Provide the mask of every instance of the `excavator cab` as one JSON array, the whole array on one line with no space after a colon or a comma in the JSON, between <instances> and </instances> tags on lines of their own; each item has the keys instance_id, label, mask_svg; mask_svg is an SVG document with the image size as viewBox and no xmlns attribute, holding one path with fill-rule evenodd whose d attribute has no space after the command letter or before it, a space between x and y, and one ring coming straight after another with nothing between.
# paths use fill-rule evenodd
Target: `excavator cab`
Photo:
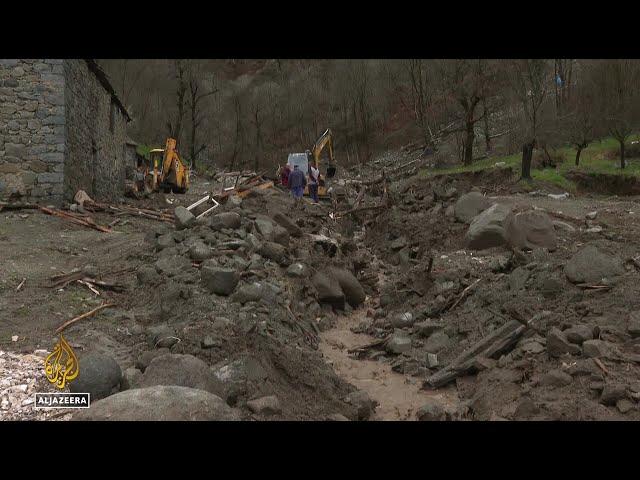
<instances>
[{"instance_id":1,"label":"excavator cab","mask_svg":"<svg viewBox=\"0 0 640 480\"><path fill-rule=\"evenodd\" d=\"M147 184L152 191L157 191L161 189L166 193L172 192L177 193L185 193L189 186L189 171L178 155L176 148L176 139L168 138L164 149L153 149L149 152L150 164L150 171L147 175Z\"/></svg>"}]
</instances>

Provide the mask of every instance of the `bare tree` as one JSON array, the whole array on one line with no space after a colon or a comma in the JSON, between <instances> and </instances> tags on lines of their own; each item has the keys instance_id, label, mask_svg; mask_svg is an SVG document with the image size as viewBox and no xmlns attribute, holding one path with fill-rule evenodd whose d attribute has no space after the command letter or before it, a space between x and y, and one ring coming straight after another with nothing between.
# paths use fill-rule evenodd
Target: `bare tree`
<instances>
[{"instance_id":1,"label":"bare tree","mask_svg":"<svg viewBox=\"0 0 640 480\"><path fill-rule=\"evenodd\" d=\"M187 105L190 111L191 128L190 143L190 153L191 165L195 170L197 157L203 149L207 146L203 143L197 146L197 132L205 117L202 111L202 102L207 98L217 93L218 89L211 86L205 87L200 71L197 67L193 67L189 72L188 84L189 94L187 101Z\"/></svg>"},{"instance_id":2,"label":"bare tree","mask_svg":"<svg viewBox=\"0 0 640 480\"><path fill-rule=\"evenodd\" d=\"M510 81L512 89L521 105L524 116L525 126L523 134L522 165L521 179L531 180L531 163L534 149L537 143L538 130L540 126L541 110L548 92L550 79L548 73L548 61L543 59L528 59L511 61Z\"/></svg>"},{"instance_id":3,"label":"bare tree","mask_svg":"<svg viewBox=\"0 0 640 480\"><path fill-rule=\"evenodd\" d=\"M175 99L176 103L176 109L175 118L171 119L171 117L167 122L167 128L170 136L179 142L182 131L182 124L184 116L185 104L185 97L187 89L187 81L185 73L185 60L175 60L174 63L175 68L176 90L176 95Z\"/></svg>"}]
</instances>

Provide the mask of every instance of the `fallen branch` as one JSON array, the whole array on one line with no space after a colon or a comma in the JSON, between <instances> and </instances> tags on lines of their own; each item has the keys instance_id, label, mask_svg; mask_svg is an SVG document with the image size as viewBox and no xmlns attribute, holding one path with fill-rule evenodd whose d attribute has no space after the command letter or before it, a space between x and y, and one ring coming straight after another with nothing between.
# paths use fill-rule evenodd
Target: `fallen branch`
<instances>
[{"instance_id":1,"label":"fallen branch","mask_svg":"<svg viewBox=\"0 0 640 480\"><path fill-rule=\"evenodd\" d=\"M24 277L18 286L17 285L16 292L17 292L21 290L26 281L26 276L25 279Z\"/></svg>"},{"instance_id":2,"label":"fallen branch","mask_svg":"<svg viewBox=\"0 0 640 480\"><path fill-rule=\"evenodd\" d=\"M480 279L482 278L478 279L470 285L465 288L462 292L459 297L451 306L452 307L444 308L442 312L454 309L463 299L471 289L475 287L482 279Z\"/></svg>"},{"instance_id":3,"label":"fallen branch","mask_svg":"<svg viewBox=\"0 0 640 480\"><path fill-rule=\"evenodd\" d=\"M55 209L50 209L39 205L38 209L43 212L50 215L59 217L67 220L73 223L91 228L102 232L109 233L112 231L109 228L96 224L93 219L89 217L83 218L79 216L74 215Z\"/></svg>"},{"instance_id":4,"label":"fallen branch","mask_svg":"<svg viewBox=\"0 0 640 480\"><path fill-rule=\"evenodd\" d=\"M85 318L87 318L93 315L99 311L103 309L112 307L116 305L115 303L108 303L99 306L92 310L79 316L67 321L58 327L55 332L57 334L61 332L69 326Z\"/></svg>"}]
</instances>

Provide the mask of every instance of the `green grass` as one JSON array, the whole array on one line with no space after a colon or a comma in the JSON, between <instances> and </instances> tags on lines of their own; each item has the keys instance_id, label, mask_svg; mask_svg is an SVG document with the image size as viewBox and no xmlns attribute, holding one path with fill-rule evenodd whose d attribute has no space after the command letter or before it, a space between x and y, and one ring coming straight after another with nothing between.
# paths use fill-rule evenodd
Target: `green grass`
<instances>
[{"instance_id":1,"label":"green grass","mask_svg":"<svg viewBox=\"0 0 640 480\"><path fill-rule=\"evenodd\" d=\"M564 157L564 161L555 168L539 169L532 169L531 173L534 180L552 183L569 192L575 192L576 186L564 176L571 170L576 170L588 173L599 173L630 176L640 176L640 159L633 159L627 158L625 170L621 169L618 155L619 149L619 143L611 137L592 142L581 154L579 167L575 166L576 149L569 146L562 147L555 152ZM496 163L501 162L519 172L521 167L521 152L507 156L493 156L476 162L469 166L459 165L447 168L435 169L422 169L419 176L428 177L443 174L450 174L479 171L492 168ZM632 135L627 142L627 146L633 141L640 140L640 135ZM611 156L611 152L615 152L615 156Z\"/></svg>"}]
</instances>

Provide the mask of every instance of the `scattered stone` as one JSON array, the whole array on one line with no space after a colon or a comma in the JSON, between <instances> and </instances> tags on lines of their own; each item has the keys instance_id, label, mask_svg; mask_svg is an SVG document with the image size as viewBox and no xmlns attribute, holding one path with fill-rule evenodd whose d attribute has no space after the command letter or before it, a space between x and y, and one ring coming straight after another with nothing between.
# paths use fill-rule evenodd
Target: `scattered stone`
<instances>
[{"instance_id":1,"label":"scattered stone","mask_svg":"<svg viewBox=\"0 0 640 480\"><path fill-rule=\"evenodd\" d=\"M437 331L430 335L424 344L424 348L427 352L435 354L446 348L451 344L451 340L447 334L443 331Z\"/></svg>"},{"instance_id":2,"label":"scattered stone","mask_svg":"<svg viewBox=\"0 0 640 480\"><path fill-rule=\"evenodd\" d=\"M582 345L585 341L593 339L593 327L586 325L575 325L564 331L564 333L568 341L575 344Z\"/></svg>"},{"instance_id":3,"label":"scattered stone","mask_svg":"<svg viewBox=\"0 0 640 480\"><path fill-rule=\"evenodd\" d=\"M570 343L562 331L554 327L549 332L547 335L547 351L550 357L559 357L566 353L573 355L576 355L580 353L580 347Z\"/></svg>"},{"instance_id":4,"label":"scattered stone","mask_svg":"<svg viewBox=\"0 0 640 480\"><path fill-rule=\"evenodd\" d=\"M289 245L290 235L288 231L284 228L278 225L276 225L273 230L272 238L274 242L279 244L288 249Z\"/></svg>"},{"instance_id":5,"label":"scattered stone","mask_svg":"<svg viewBox=\"0 0 640 480\"><path fill-rule=\"evenodd\" d=\"M535 404L531 398L525 396L520 402L516 408L513 416L517 419L522 419L530 417L539 413L540 411L539 407Z\"/></svg>"},{"instance_id":6,"label":"scattered stone","mask_svg":"<svg viewBox=\"0 0 640 480\"><path fill-rule=\"evenodd\" d=\"M195 216L188 210L182 206L178 206L174 211L175 220L176 228L180 230L188 228L192 226L195 222Z\"/></svg>"},{"instance_id":7,"label":"scattered stone","mask_svg":"<svg viewBox=\"0 0 640 480\"><path fill-rule=\"evenodd\" d=\"M207 290L218 295L227 296L232 294L239 282L240 278L239 274L235 270L224 268L216 268L205 266L201 267L201 280Z\"/></svg>"},{"instance_id":8,"label":"scattered stone","mask_svg":"<svg viewBox=\"0 0 640 480\"><path fill-rule=\"evenodd\" d=\"M257 252L262 256L275 262L281 265L286 266L287 262L287 258L286 251L285 247L278 243L267 241L262 244L262 246Z\"/></svg>"},{"instance_id":9,"label":"scattered stone","mask_svg":"<svg viewBox=\"0 0 640 480\"><path fill-rule=\"evenodd\" d=\"M586 219L593 220L597 217L597 211L593 211L591 212L590 212L585 215Z\"/></svg>"},{"instance_id":10,"label":"scattered stone","mask_svg":"<svg viewBox=\"0 0 640 480\"><path fill-rule=\"evenodd\" d=\"M177 338L173 329L167 325L161 325L149 327L147 332L148 342L150 345L156 348L170 348L180 340Z\"/></svg>"},{"instance_id":11,"label":"scattered stone","mask_svg":"<svg viewBox=\"0 0 640 480\"><path fill-rule=\"evenodd\" d=\"M189 255L191 259L197 262L203 261L208 259L213 256L213 250L207 245L203 242L197 242L189 248Z\"/></svg>"},{"instance_id":12,"label":"scattered stone","mask_svg":"<svg viewBox=\"0 0 640 480\"><path fill-rule=\"evenodd\" d=\"M510 290L516 292L522 289L525 285L530 276L530 272L527 268L521 267L517 267L508 277L509 286Z\"/></svg>"},{"instance_id":13,"label":"scattered stone","mask_svg":"<svg viewBox=\"0 0 640 480\"><path fill-rule=\"evenodd\" d=\"M341 414L335 413L337 414L332 414L327 416L326 419L326 421L349 421L349 419L343 415Z\"/></svg>"},{"instance_id":14,"label":"scattered stone","mask_svg":"<svg viewBox=\"0 0 640 480\"><path fill-rule=\"evenodd\" d=\"M414 330L417 331L418 335L422 337L428 337L437 331L442 329L443 327L442 325L430 319L428 319L422 322L414 324Z\"/></svg>"},{"instance_id":15,"label":"scattered stone","mask_svg":"<svg viewBox=\"0 0 640 480\"><path fill-rule=\"evenodd\" d=\"M549 217L546 213L535 210L530 210L509 216L504 226L506 238L509 244L514 247L521 249L532 249L535 247L541 247L553 252L557 247L557 237L552 223Z\"/></svg>"},{"instance_id":16,"label":"scattered stone","mask_svg":"<svg viewBox=\"0 0 640 480\"><path fill-rule=\"evenodd\" d=\"M345 399L345 402L357 408L357 419L361 421L369 419L375 410L377 403L370 398L366 392L359 390L349 394Z\"/></svg>"},{"instance_id":17,"label":"scattered stone","mask_svg":"<svg viewBox=\"0 0 640 480\"><path fill-rule=\"evenodd\" d=\"M496 360L480 356L476 358L472 366L478 371L482 371L494 368L497 364Z\"/></svg>"},{"instance_id":18,"label":"scattered stone","mask_svg":"<svg viewBox=\"0 0 640 480\"><path fill-rule=\"evenodd\" d=\"M405 237L400 237L395 239L389 244L389 248L394 251L397 251L402 249L406 247L407 245L407 241Z\"/></svg>"},{"instance_id":19,"label":"scattered stone","mask_svg":"<svg viewBox=\"0 0 640 480\"><path fill-rule=\"evenodd\" d=\"M511 207L501 204L495 204L485 210L472 220L465 237L465 241L468 248L478 250L504 245L506 241L504 226L506 219L512 212Z\"/></svg>"},{"instance_id":20,"label":"scattered stone","mask_svg":"<svg viewBox=\"0 0 640 480\"><path fill-rule=\"evenodd\" d=\"M419 421L444 421L448 419L447 411L441 401L435 398L430 398L424 405L417 410L416 416Z\"/></svg>"},{"instance_id":21,"label":"scattered stone","mask_svg":"<svg viewBox=\"0 0 640 480\"><path fill-rule=\"evenodd\" d=\"M536 341L532 341L534 342L529 342L525 344L520 347L522 351L528 353L533 354L537 354L541 353L545 351L545 346L540 343Z\"/></svg>"},{"instance_id":22,"label":"scattered stone","mask_svg":"<svg viewBox=\"0 0 640 480\"><path fill-rule=\"evenodd\" d=\"M138 358L135 363L135 367L143 373L147 367L155 357L161 356L170 353L170 350L167 348L159 348L161 349L147 351L143 352Z\"/></svg>"},{"instance_id":23,"label":"scattered stone","mask_svg":"<svg viewBox=\"0 0 640 480\"><path fill-rule=\"evenodd\" d=\"M425 364L427 368L434 368L439 366L439 364L437 354L429 353L426 354Z\"/></svg>"},{"instance_id":24,"label":"scattered stone","mask_svg":"<svg viewBox=\"0 0 640 480\"><path fill-rule=\"evenodd\" d=\"M385 350L390 353L397 354L405 353L410 351L412 343L411 339L405 332L401 331L396 331L388 340L385 346ZM438 353L436 352L430 352L433 353Z\"/></svg>"},{"instance_id":25,"label":"scattered stone","mask_svg":"<svg viewBox=\"0 0 640 480\"><path fill-rule=\"evenodd\" d=\"M413 316L411 312L404 312L406 313L401 313L394 316L391 321L392 326L396 328L403 328L410 327L414 322Z\"/></svg>"},{"instance_id":26,"label":"scattered stone","mask_svg":"<svg viewBox=\"0 0 640 480\"><path fill-rule=\"evenodd\" d=\"M291 236L296 237L301 237L303 232L297 225L286 216L281 213L277 213L273 216L273 220L283 227L288 231Z\"/></svg>"},{"instance_id":27,"label":"scattered stone","mask_svg":"<svg viewBox=\"0 0 640 480\"><path fill-rule=\"evenodd\" d=\"M562 230L568 232L575 232L576 229L571 225L565 222L564 222L556 220L552 221L553 226L558 230Z\"/></svg>"},{"instance_id":28,"label":"scattered stone","mask_svg":"<svg viewBox=\"0 0 640 480\"><path fill-rule=\"evenodd\" d=\"M479 214L491 206L492 202L486 197L479 192L471 192L461 196L454 205L454 212L456 220L463 223L469 223Z\"/></svg>"},{"instance_id":29,"label":"scattered stone","mask_svg":"<svg viewBox=\"0 0 640 480\"><path fill-rule=\"evenodd\" d=\"M162 257L155 262L155 267L159 274L164 274L170 277L175 276L183 272L189 271L192 267L191 262L189 259L180 255L171 255Z\"/></svg>"},{"instance_id":30,"label":"scattered stone","mask_svg":"<svg viewBox=\"0 0 640 480\"><path fill-rule=\"evenodd\" d=\"M107 355L98 353L91 353L78 358L80 366L78 377L74 381L69 383L69 390L74 393L90 393L92 402L106 397L118 391L122 377L122 372L117 362L111 357Z\"/></svg>"},{"instance_id":31,"label":"scattered stone","mask_svg":"<svg viewBox=\"0 0 640 480\"><path fill-rule=\"evenodd\" d=\"M274 222L270 218L265 216L260 215L256 217L255 222L256 231L266 240L271 240L275 226Z\"/></svg>"},{"instance_id":32,"label":"scattered stone","mask_svg":"<svg viewBox=\"0 0 640 480\"><path fill-rule=\"evenodd\" d=\"M617 401L616 406L620 413L625 414L627 413L634 408L634 404L629 400L625 398L624 398Z\"/></svg>"},{"instance_id":33,"label":"scattered stone","mask_svg":"<svg viewBox=\"0 0 640 480\"><path fill-rule=\"evenodd\" d=\"M454 186L443 186L439 185L433 188L434 195L436 200L447 200L456 196L458 192Z\"/></svg>"},{"instance_id":34,"label":"scattered stone","mask_svg":"<svg viewBox=\"0 0 640 480\"><path fill-rule=\"evenodd\" d=\"M128 390L133 388L137 388L141 381L143 376L142 372L138 369L134 367L130 367L124 371L122 376L120 389L121 391Z\"/></svg>"},{"instance_id":35,"label":"scattered stone","mask_svg":"<svg viewBox=\"0 0 640 480\"><path fill-rule=\"evenodd\" d=\"M562 387L568 385L572 382L572 376L560 370L556 369L548 372L543 376L540 383L544 386L555 387Z\"/></svg>"},{"instance_id":36,"label":"scattered stone","mask_svg":"<svg viewBox=\"0 0 640 480\"><path fill-rule=\"evenodd\" d=\"M224 396L224 390L221 384L207 364L203 361L191 355L175 354L166 354L153 359L145 371L140 386L147 387L158 385L173 385L193 388L206 391L220 396Z\"/></svg>"},{"instance_id":37,"label":"scattered stone","mask_svg":"<svg viewBox=\"0 0 640 480\"><path fill-rule=\"evenodd\" d=\"M574 283L601 283L604 278L608 279L625 273L620 259L603 252L594 246L588 245L578 252L569 260L565 266L564 271L568 279Z\"/></svg>"},{"instance_id":38,"label":"scattered stone","mask_svg":"<svg viewBox=\"0 0 640 480\"><path fill-rule=\"evenodd\" d=\"M288 268L286 272L288 276L298 278L302 278L306 277L308 273L308 269L304 264L300 263L292 263Z\"/></svg>"},{"instance_id":39,"label":"scattered stone","mask_svg":"<svg viewBox=\"0 0 640 480\"><path fill-rule=\"evenodd\" d=\"M602 340L595 339L591 340L584 341L583 345L583 355L588 358L605 358L613 356L614 352L613 344Z\"/></svg>"},{"instance_id":40,"label":"scattered stone","mask_svg":"<svg viewBox=\"0 0 640 480\"><path fill-rule=\"evenodd\" d=\"M179 386L156 385L151 387L131 389L111 396L98 402L92 403L91 408L81 410L73 416L72 420L79 421L224 421L240 420L240 416L237 411L228 406L221 398L211 393L197 389Z\"/></svg>"},{"instance_id":41,"label":"scattered stone","mask_svg":"<svg viewBox=\"0 0 640 480\"><path fill-rule=\"evenodd\" d=\"M613 384L605 384L600 397L600 403L607 406L611 406L616 405L617 402L627 397L626 386L622 384L615 383Z\"/></svg>"},{"instance_id":42,"label":"scattered stone","mask_svg":"<svg viewBox=\"0 0 640 480\"><path fill-rule=\"evenodd\" d=\"M176 245L176 243L172 234L167 233L156 238L155 247L157 251L163 250L165 248L172 247Z\"/></svg>"},{"instance_id":43,"label":"scattered stone","mask_svg":"<svg viewBox=\"0 0 640 480\"><path fill-rule=\"evenodd\" d=\"M277 396L271 395L248 401L246 405L252 412L258 414L266 416L281 414L282 410Z\"/></svg>"},{"instance_id":44,"label":"scattered stone","mask_svg":"<svg viewBox=\"0 0 640 480\"><path fill-rule=\"evenodd\" d=\"M277 297L280 292L279 288L266 282L255 282L243 285L237 289L233 297L234 301L244 304L248 302L257 302L262 301L268 304L273 304L277 301Z\"/></svg>"},{"instance_id":45,"label":"scattered stone","mask_svg":"<svg viewBox=\"0 0 640 480\"><path fill-rule=\"evenodd\" d=\"M137 270L136 275L138 282L142 285L157 285L162 282L162 277L158 273L154 267L148 266L142 266Z\"/></svg>"},{"instance_id":46,"label":"scattered stone","mask_svg":"<svg viewBox=\"0 0 640 480\"><path fill-rule=\"evenodd\" d=\"M215 231L219 231L225 229L230 229L234 230L241 227L241 218L239 214L234 212L224 212L212 216L209 225L211 229Z\"/></svg>"},{"instance_id":47,"label":"scattered stone","mask_svg":"<svg viewBox=\"0 0 640 480\"><path fill-rule=\"evenodd\" d=\"M356 308L363 303L366 297L364 290L357 278L352 273L345 269L334 268L330 268L328 272L330 276L336 279L344 295L345 299L351 307Z\"/></svg>"},{"instance_id":48,"label":"scattered stone","mask_svg":"<svg viewBox=\"0 0 640 480\"><path fill-rule=\"evenodd\" d=\"M321 272L317 272L311 279L311 281L317 292L317 297L319 302L328 304L344 310L345 296L338 282Z\"/></svg>"},{"instance_id":49,"label":"scattered stone","mask_svg":"<svg viewBox=\"0 0 640 480\"><path fill-rule=\"evenodd\" d=\"M215 338L207 334L201 342L201 346L203 349L207 349L221 346L221 345L220 341Z\"/></svg>"}]
</instances>

